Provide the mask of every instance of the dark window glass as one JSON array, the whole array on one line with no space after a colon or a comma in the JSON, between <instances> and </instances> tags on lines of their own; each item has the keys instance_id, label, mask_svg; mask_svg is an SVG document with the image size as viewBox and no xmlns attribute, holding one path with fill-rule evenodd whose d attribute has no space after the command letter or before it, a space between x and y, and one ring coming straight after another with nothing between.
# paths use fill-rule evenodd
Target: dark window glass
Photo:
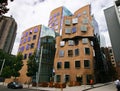
<instances>
[{"instance_id":1,"label":"dark window glass","mask_svg":"<svg viewBox=\"0 0 120 91\"><path fill-rule=\"evenodd\" d=\"M68 50L68 56L71 57L73 56L73 50Z\"/></svg>"},{"instance_id":2,"label":"dark window glass","mask_svg":"<svg viewBox=\"0 0 120 91\"><path fill-rule=\"evenodd\" d=\"M32 54L33 53L29 53L29 58Z\"/></svg>"},{"instance_id":3,"label":"dark window glass","mask_svg":"<svg viewBox=\"0 0 120 91\"><path fill-rule=\"evenodd\" d=\"M75 45L77 45L79 44L79 41L76 39L75 41L74 39Z\"/></svg>"},{"instance_id":4,"label":"dark window glass","mask_svg":"<svg viewBox=\"0 0 120 91\"><path fill-rule=\"evenodd\" d=\"M69 82L70 80L70 75L65 75L65 82Z\"/></svg>"},{"instance_id":5,"label":"dark window glass","mask_svg":"<svg viewBox=\"0 0 120 91\"><path fill-rule=\"evenodd\" d=\"M64 64L64 68L70 68L70 62L65 62Z\"/></svg>"},{"instance_id":6,"label":"dark window glass","mask_svg":"<svg viewBox=\"0 0 120 91\"><path fill-rule=\"evenodd\" d=\"M80 61L75 61L75 68L79 68L80 66Z\"/></svg>"},{"instance_id":7,"label":"dark window glass","mask_svg":"<svg viewBox=\"0 0 120 91\"><path fill-rule=\"evenodd\" d=\"M84 66L85 68L89 68L90 66L90 61L88 60L84 60Z\"/></svg>"},{"instance_id":8,"label":"dark window glass","mask_svg":"<svg viewBox=\"0 0 120 91\"><path fill-rule=\"evenodd\" d=\"M32 30L31 31L30 29L29 34L32 34Z\"/></svg>"},{"instance_id":9,"label":"dark window glass","mask_svg":"<svg viewBox=\"0 0 120 91\"><path fill-rule=\"evenodd\" d=\"M27 59L27 54L24 54L24 59Z\"/></svg>"},{"instance_id":10,"label":"dark window glass","mask_svg":"<svg viewBox=\"0 0 120 91\"><path fill-rule=\"evenodd\" d=\"M60 75L56 75L56 82L60 82L61 75L60 77Z\"/></svg>"},{"instance_id":11,"label":"dark window glass","mask_svg":"<svg viewBox=\"0 0 120 91\"><path fill-rule=\"evenodd\" d=\"M89 55L90 53L90 48L85 48L85 54Z\"/></svg>"},{"instance_id":12,"label":"dark window glass","mask_svg":"<svg viewBox=\"0 0 120 91\"><path fill-rule=\"evenodd\" d=\"M33 40L37 39L36 38L36 35L33 35Z\"/></svg>"},{"instance_id":13,"label":"dark window glass","mask_svg":"<svg viewBox=\"0 0 120 91\"><path fill-rule=\"evenodd\" d=\"M34 43L32 43L31 46L31 48L34 48Z\"/></svg>"},{"instance_id":14,"label":"dark window glass","mask_svg":"<svg viewBox=\"0 0 120 91\"><path fill-rule=\"evenodd\" d=\"M57 69L63 68L62 67L62 62L58 62L57 65Z\"/></svg>"},{"instance_id":15,"label":"dark window glass","mask_svg":"<svg viewBox=\"0 0 120 91\"><path fill-rule=\"evenodd\" d=\"M79 49L75 49L75 56L78 56L79 54Z\"/></svg>"}]
</instances>

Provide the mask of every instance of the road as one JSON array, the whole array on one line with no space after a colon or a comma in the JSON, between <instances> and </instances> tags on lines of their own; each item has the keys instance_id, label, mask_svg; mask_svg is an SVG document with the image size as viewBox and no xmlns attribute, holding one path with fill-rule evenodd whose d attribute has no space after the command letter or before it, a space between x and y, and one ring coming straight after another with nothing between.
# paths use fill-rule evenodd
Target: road
<instances>
[{"instance_id":1,"label":"road","mask_svg":"<svg viewBox=\"0 0 120 91\"><path fill-rule=\"evenodd\" d=\"M17 91L48 91L46 90L42 90L30 89L10 89L4 86L0 86L0 91L14 91L12 90Z\"/></svg>"}]
</instances>

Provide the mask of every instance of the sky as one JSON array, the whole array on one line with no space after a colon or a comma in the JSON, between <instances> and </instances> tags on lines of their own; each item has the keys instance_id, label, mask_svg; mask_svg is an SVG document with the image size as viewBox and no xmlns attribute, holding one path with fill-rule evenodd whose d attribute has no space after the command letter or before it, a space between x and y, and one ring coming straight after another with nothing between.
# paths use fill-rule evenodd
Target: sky
<instances>
[{"instance_id":1,"label":"sky","mask_svg":"<svg viewBox=\"0 0 120 91\"><path fill-rule=\"evenodd\" d=\"M65 6L68 9L73 13L80 8L86 5L91 4L92 8L92 12L94 15L97 22L98 22L99 28L100 33L105 36L106 44L106 46L111 46L111 45L108 32L103 10L106 8L111 6L112 4L113 6L113 0L15 0L12 2L9 1L8 5L9 11L6 15L7 16L13 15L12 16L15 20L17 23L17 33L15 41L12 52L12 54L16 55L19 45L22 33L22 32L31 27L42 24L46 26L48 26L49 16L50 16L50 12L56 8L61 6Z\"/></svg>"}]
</instances>

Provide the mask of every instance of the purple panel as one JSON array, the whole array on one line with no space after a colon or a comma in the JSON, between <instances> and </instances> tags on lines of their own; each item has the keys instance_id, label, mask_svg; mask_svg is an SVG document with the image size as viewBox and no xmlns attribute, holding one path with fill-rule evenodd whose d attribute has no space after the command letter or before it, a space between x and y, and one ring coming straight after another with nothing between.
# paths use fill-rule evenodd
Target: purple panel
<instances>
[{"instance_id":1,"label":"purple panel","mask_svg":"<svg viewBox=\"0 0 120 91\"><path fill-rule=\"evenodd\" d=\"M31 39L31 37L28 37L28 43Z\"/></svg>"},{"instance_id":2,"label":"purple panel","mask_svg":"<svg viewBox=\"0 0 120 91\"><path fill-rule=\"evenodd\" d=\"M29 44L26 45L26 50L30 49L29 48Z\"/></svg>"},{"instance_id":3,"label":"purple panel","mask_svg":"<svg viewBox=\"0 0 120 91\"><path fill-rule=\"evenodd\" d=\"M72 33L75 33L76 31L76 27L73 27L72 29Z\"/></svg>"},{"instance_id":4,"label":"purple panel","mask_svg":"<svg viewBox=\"0 0 120 91\"><path fill-rule=\"evenodd\" d=\"M38 28L35 28L34 31L34 33L38 32Z\"/></svg>"}]
</instances>

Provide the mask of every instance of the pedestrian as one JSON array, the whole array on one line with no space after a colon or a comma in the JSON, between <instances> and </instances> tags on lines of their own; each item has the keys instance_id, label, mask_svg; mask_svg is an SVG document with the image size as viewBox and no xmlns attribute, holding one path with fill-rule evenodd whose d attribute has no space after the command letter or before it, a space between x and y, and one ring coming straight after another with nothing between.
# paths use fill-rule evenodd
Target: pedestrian
<instances>
[{"instance_id":1,"label":"pedestrian","mask_svg":"<svg viewBox=\"0 0 120 91\"><path fill-rule=\"evenodd\" d=\"M120 91L120 79L117 79L115 82L115 83L117 90L118 91Z\"/></svg>"},{"instance_id":2,"label":"pedestrian","mask_svg":"<svg viewBox=\"0 0 120 91\"><path fill-rule=\"evenodd\" d=\"M92 88L94 87L93 84L93 79L90 79L90 84Z\"/></svg>"}]
</instances>

